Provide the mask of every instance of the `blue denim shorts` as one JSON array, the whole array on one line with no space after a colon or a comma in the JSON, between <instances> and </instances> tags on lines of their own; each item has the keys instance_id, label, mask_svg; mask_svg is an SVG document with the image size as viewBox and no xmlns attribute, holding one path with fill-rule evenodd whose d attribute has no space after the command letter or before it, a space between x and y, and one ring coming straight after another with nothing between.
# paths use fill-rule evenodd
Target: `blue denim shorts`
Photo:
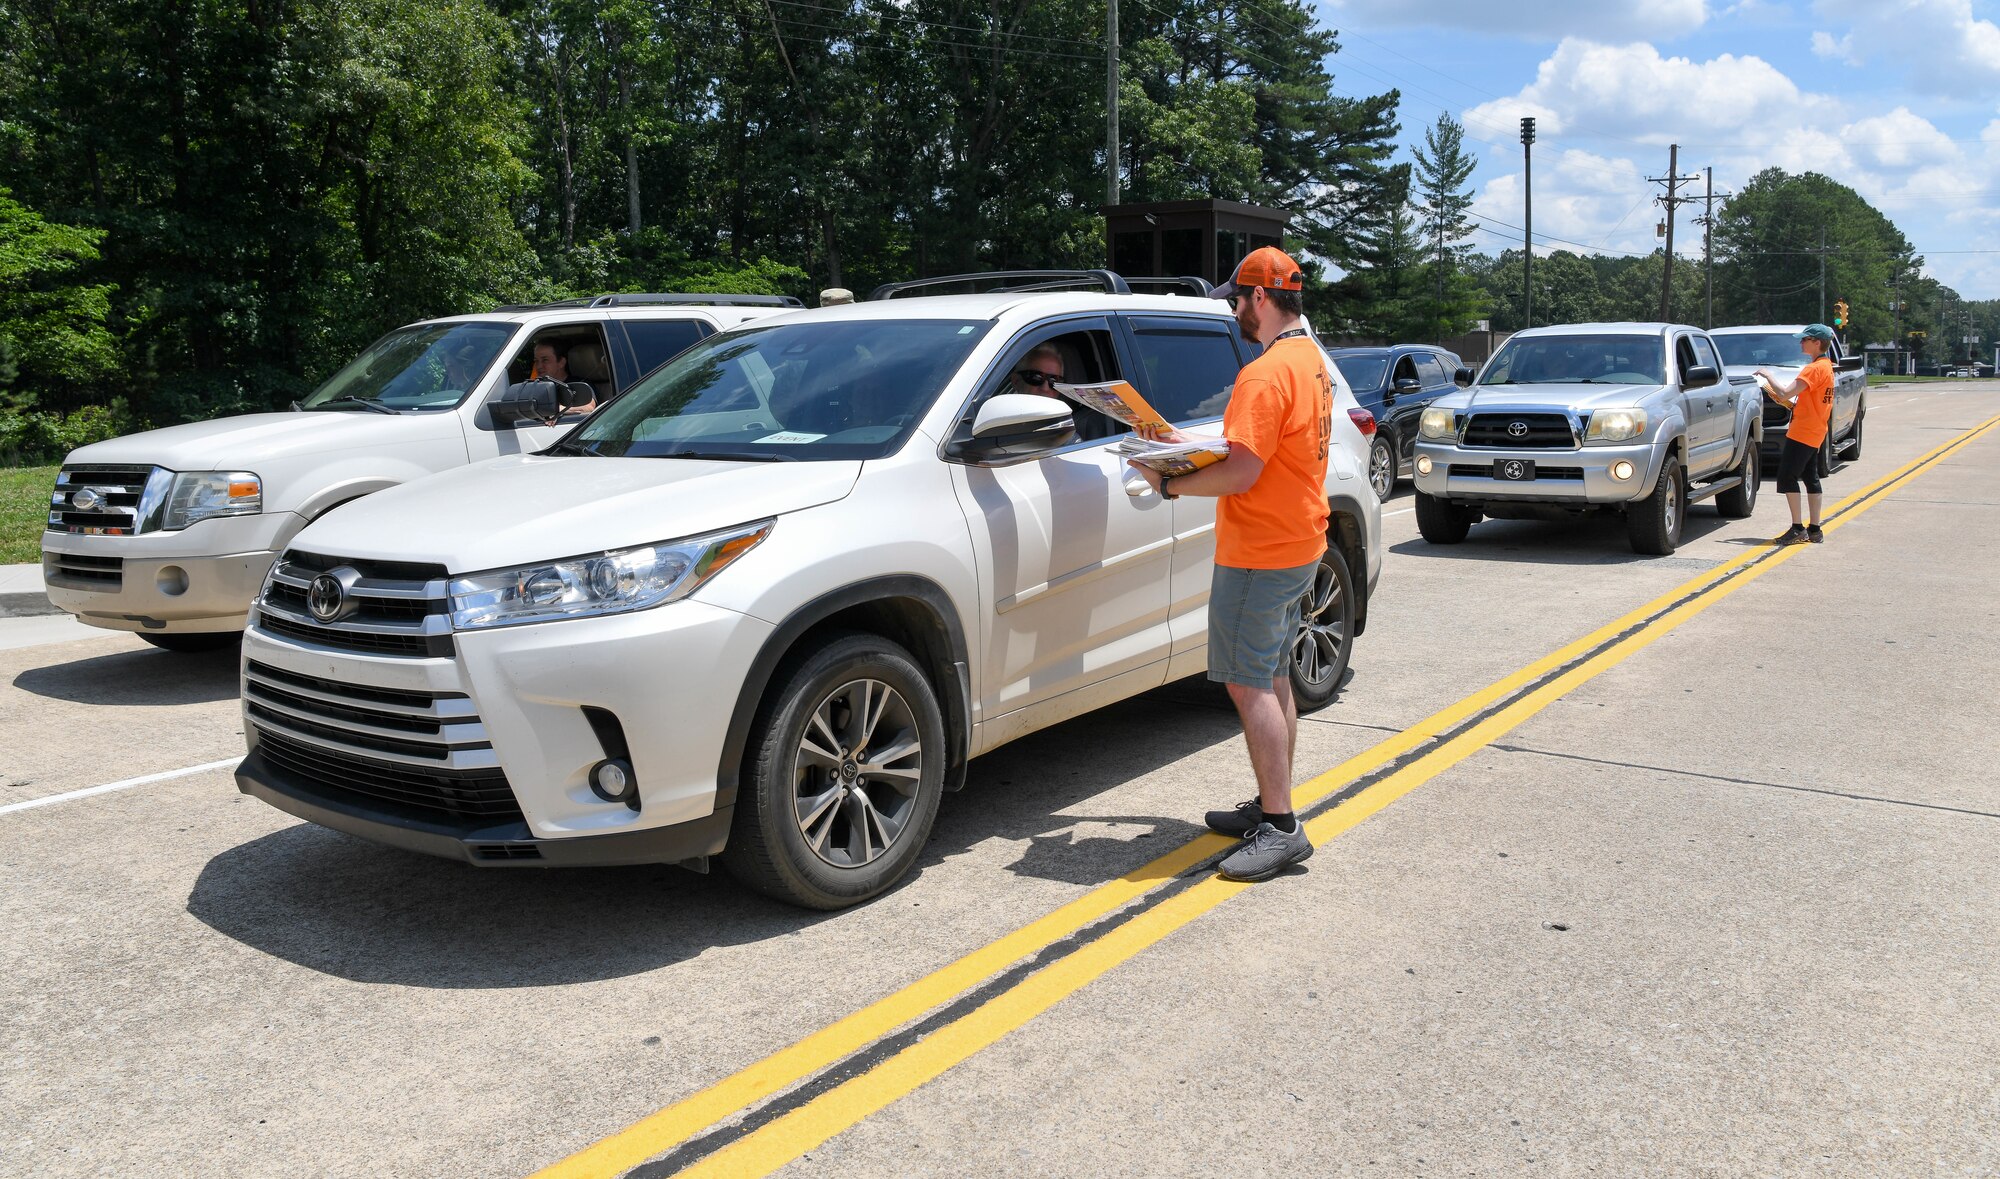
<instances>
[{"instance_id":1,"label":"blue denim shorts","mask_svg":"<svg viewBox=\"0 0 2000 1179\"><path fill-rule=\"evenodd\" d=\"M1208 680L1267 688L1288 671L1290 653L1302 620L1303 600L1313 585L1319 561L1291 569L1257 570L1215 565L1208 609Z\"/></svg>"}]
</instances>

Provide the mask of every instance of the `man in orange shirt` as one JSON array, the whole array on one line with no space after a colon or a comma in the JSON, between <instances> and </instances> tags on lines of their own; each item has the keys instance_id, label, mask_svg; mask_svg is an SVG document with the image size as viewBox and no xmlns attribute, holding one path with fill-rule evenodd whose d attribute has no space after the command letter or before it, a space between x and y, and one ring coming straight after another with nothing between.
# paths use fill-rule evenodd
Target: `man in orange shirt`
<instances>
[{"instance_id":1,"label":"man in orange shirt","mask_svg":"<svg viewBox=\"0 0 2000 1179\"><path fill-rule=\"evenodd\" d=\"M1246 338L1265 344L1264 352L1239 372L1222 424L1230 449L1226 458L1190 474L1168 478L1132 464L1168 500L1183 495L1218 497L1215 564L1209 608L1208 676L1225 684L1243 724L1259 797L1230 810L1207 813L1210 829L1245 840L1219 867L1225 878L1262 881L1311 856L1313 849L1293 810L1291 778L1298 717L1290 680L1290 652L1301 624L1301 606L1325 550L1328 509L1324 487L1332 423L1333 387L1323 354L1301 325L1303 274L1296 262L1273 246L1253 251L1214 296L1228 298Z\"/></svg>"},{"instance_id":2,"label":"man in orange shirt","mask_svg":"<svg viewBox=\"0 0 2000 1179\"><path fill-rule=\"evenodd\" d=\"M1783 545L1824 542L1821 521L1822 492L1816 460L1829 431L1836 379L1830 353L1836 335L1827 325L1812 324L1799 333L1802 349L1810 358L1795 380L1780 388L1769 370L1759 369L1755 374L1773 400L1792 408L1791 419L1782 448L1778 470L1777 486L1788 502L1792 526L1774 542ZM1803 476L1810 513L1810 528L1803 524L1799 486Z\"/></svg>"}]
</instances>

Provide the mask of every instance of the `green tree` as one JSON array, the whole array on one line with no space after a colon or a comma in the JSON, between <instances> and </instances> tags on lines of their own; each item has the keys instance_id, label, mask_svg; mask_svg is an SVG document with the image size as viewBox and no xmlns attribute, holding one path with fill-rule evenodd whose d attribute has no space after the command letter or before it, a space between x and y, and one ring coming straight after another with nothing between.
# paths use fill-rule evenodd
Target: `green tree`
<instances>
[{"instance_id":1,"label":"green tree","mask_svg":"<svg viewBox=\"0 0 2000 1179\"><path fill-rule=\"evenodd\" d=\"M103 232L48 222L0 187L0 398L18 411L45 399L56 405L75 405L74 390L116 373L120 360L115 341L106 325L111 286L76 283L71 276L82 266L96 261Z\"/></svg>"}]
</instances>

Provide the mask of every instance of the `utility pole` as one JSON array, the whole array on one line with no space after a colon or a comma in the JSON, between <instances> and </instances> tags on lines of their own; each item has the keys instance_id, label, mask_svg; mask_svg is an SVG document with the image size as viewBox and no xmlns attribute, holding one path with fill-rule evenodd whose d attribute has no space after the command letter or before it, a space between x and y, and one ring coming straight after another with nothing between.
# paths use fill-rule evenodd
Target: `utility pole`
<instances>
[{"instance_id":1,"label":"utility pole","mask_svg":"<svg viewBox=\"0 0 2000 1179\"><path fill-rule=\"evenodd\" d=\"M1824 324L1826 320L1826 260L1827 256L1826 237L1826 230L1823 225L1820 232L1820 244L1818 249L1819 273L1818 287L1819 297L1819 313L1816 322Z\"/></svg>"},{"instance_id":2,"label":"utility pole","mask_svg":"<svg viewBox=\"0 0 2000 1179\"><path fill-rule=\"evenodd\" d=\"M1524 246L1523 269L1523 328L1532 327L1532 291L1531 276L1532 254L1532 191L1531 148L1536 136L1536 117L1529 116L1520 119L1520 135L1524 150Z\"/></svg>"},{"instance_id":3,"label":"utility pole","mask_svg":"<svg viewBox=\"0 0 2000 1179\"><path fill-rule=\"evenodd\" d=\"M1693 196L1680 196L1679 189L1684 185L1691 184L1696 177L1679 175L1677 169L1678 144L1670 144L1669 170L1665 177L1648 178L1649 182L1663 184L1667 190L1664 196L1654 199L1666 209L1663 271L1659 319L1664 322L1671 322L1671 277L1674 252L1674 234L1677 205L1700 199Z\"/></svg>"},{"instance_id":4,"label":"utility pole","mask_svg":"<svg viewBox=\"0 0 2000 1179\"><path fill-rule=\"evenodd\" d=\"M1119 55L1118 0L1108 0L1107 17L1107 203L1114 206L1120 203L1119 86Z\"/></svg>"},{"instance_id":5,"label":"utility pole","mask_svg":"<svg viewBox=\"0 0 2000 1179\"><path fill-rule=\"evenodd\" d=\"M1713 186L1713 167L1705 168L1704 214L1701 219L1704 232L1704 296L1705 300L1704 329L1713 328L1713 251L1712 247L1713 203L1716 196Z\"/></svg>"}]
</instances>

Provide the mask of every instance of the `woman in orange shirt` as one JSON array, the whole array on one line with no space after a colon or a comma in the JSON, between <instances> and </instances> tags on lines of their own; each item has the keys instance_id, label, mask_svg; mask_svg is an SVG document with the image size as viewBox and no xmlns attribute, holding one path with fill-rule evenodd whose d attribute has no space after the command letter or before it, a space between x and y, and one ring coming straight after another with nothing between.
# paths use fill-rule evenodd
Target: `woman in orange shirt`
<instances>
[{"instance_id":1,"label":"woman in orange shirt","mask_svg":"<svg viewBox=\"0 0 2000 1179\"><path fill-rule=\"evenodd\" d=\"M1775 540L1775 544L1822 543L1821 516L1822 494L1816 459L1828 433L1834 396L1835 375L1830 353L1836 335L1828 325L1812 324L1797 335L1809 360L1795 380L1780 387L1772 373L1762 368L1755 373L1769 397L1792 410L1779 461L1777 487L1787 500L1792 520L1790 528ZM1803 478L1811 525L1803 523L1800 487Z\"/></svg>"}]
</instances>

